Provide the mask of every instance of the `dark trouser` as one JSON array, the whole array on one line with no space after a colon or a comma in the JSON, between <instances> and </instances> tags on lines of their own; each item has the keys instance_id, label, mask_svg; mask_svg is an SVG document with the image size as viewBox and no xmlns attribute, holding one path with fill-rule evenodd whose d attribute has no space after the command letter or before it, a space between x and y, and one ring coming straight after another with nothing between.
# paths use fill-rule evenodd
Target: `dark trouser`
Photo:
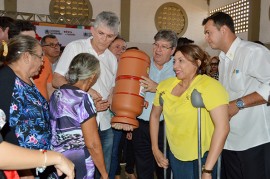
<instances>
[{"instance_id":1,"label":"dark trouser","mask_svg":"<svg viewBox=\"0 0 270 179\"><path fill-rule=\"evenodd\" d=\"M158 166L155 160L152 152L151 143L150 137L149 122L148 122L138 119L139 123L139 128L135 129L133 132L133 138L132 140L135 157L136 168L138 179L154 179L154 172L155 172L158 179L164 179L163 173L164 169L159 167ZM162 121L161 123L160 121L159 136L158 135L159 142L158 140L159 149L163 152L164 125L164 121ZM171 172L166 172L169 173Z\"/></svg>"},{"instance_id":2,"label":"dark trouser","mask_svg":"<svg viewBox=\"0 0 270 179\"><path fill-rule=\"evenodd\" d=\"M234 151L226 150L224 149L222 153L221 178L224 179L270 179L270 143L268 143L255 147L254 147L244 151Z\"/></svg>"},{"instance_id":3,"label":"dark trouser","mask_svg":"<svg viewBox=\"0 0 270 179\"><path fill-rule=\"evenodd\" d=\"M126 164L125 171L129 174L133 174L134 172L135 160L133 147L132 142L132 140L130 140L126 139Z\"/></svg>"}]
</instances>

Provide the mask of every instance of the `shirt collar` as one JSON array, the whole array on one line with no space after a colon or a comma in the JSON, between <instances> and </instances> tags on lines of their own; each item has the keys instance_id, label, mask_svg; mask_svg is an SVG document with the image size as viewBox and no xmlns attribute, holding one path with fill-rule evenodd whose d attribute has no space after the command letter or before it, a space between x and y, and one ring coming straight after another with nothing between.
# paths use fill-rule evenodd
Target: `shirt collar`
<instances>
[{"instance_id":1,"label":"shirt collar","mask_svg":"<svg viewBox=\"0 0 270 179\"><path fill-rule=\"evenodd\" d=\"M233 61L236 50L239 45L241 41L241 40L238 36L233 42L228 51L226 54L223 52L220 53L220 59L228 59L232 61Z\"/></svg>"}]
</instances>

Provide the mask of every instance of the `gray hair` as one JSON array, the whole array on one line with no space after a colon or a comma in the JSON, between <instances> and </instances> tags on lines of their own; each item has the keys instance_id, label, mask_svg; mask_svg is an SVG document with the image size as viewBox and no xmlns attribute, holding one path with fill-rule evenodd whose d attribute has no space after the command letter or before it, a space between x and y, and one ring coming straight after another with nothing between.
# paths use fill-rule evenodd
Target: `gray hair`
<instances>
[{"instance_id":1,"label":"gray hair","mask_svg":"<svg viewBox=\"0 0 270 179\"><path fill-rule=\"evenodd\" d=\"M80 80L84 80L90 77L92 76L90 75L96 74L98 77L100 73L100 66L99 62L97 58L91 54L87 53L79 53L81 54L76 55L71 62L69 69L66 75L66 79L70 85L74 84Z\"/></svg>"},{"instance_id":2,"label":"gray hair","mask_svg":"<svg viewBox=\"0 0 270 179\"><path fill-rule=\"evenodd\" d=\"M41 45L40 44L38 40L30 36L24 35L18 35L9 40L7 44L8 52L6 56L4 56L4 46L2 45L0 45L0 61L5 62L8 64L14 62L18 60L24 52L28 52L31 54L35 54L36 52L36 48Z\"/></svg>"},{"instance_id":3,"label":"gray hair","mask_svg":"<svg viewBox=\"0 0 270 179\"><path fill-rule=\"evenodd\" d=\"M176 33L174 31L170 30L161 30L154 36L154 40L156 41L163 40L170 42L171 46L172 47L176 47L177 45L178 38Z\"/></svg>"},{"instance_id":4,"label":"gray hair","mask_svg":"<svg viewBox=\"0 0 270 179\"><path fill-rule=\"evenodd\" d=\"M110 29L116 34L120 33L119 32L119 29L120 21L118 16L113 12L108 11L104 11L100 13L96 16L95 22L94 20L93 25L94 29L95 28L99 27L100 24L104 25L108 27Z\"/></svg>"}]
</instances>

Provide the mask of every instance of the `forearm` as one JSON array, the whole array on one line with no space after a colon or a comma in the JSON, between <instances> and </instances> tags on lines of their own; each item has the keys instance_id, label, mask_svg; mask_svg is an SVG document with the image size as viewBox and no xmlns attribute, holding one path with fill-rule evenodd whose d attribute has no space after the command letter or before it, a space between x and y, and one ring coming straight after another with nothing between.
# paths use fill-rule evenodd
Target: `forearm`
<instances>
[{"instance_id":1,"label":"forearm","mask_svg":"<svg viewBox=\"0 0 270 179\"><path fill-rule=\"evenodd\" d=\"M60 163L61 159L61 154L52 151L48 151L46 155L47 155L47 160L45 164L45 158L45 157L43 153L37 150L33 150L27 149L10 144L6 142L2 142L0 145L0 167L1 169L10 170L14 169L18 170L23 169L28 169L33 168L40 167L44 166L44 163L46 166Z\"/></svg>"},{"instance_id":2,"label":"forearm","mask_svg":"<svg viewBox=\"0 0 270 179\"><path fill-rule=\"evenodd\" d=\"M218 130L218 128L215 128L211 141L211 143L209 151L205 165L205 168L211 170L209 169L213 169L214 166L217 161L217 160L223 149L227 136L229 132L229 126L220 126Z\"/></svg>"},{"instance_id":3,"label":"forearm","mask_svg":"<svg viewBox=\"0 0 270 179\"><path fill-rule=\"evenodd\" d=\"M265 99L256 92L255 92L253 93L252 93L242 97L240 98L244 101L245 105L245 108L251 107L263 104L265 104L268 102ZM237 100L232 101L235 103L236 101Z\"/></svg>"},{"instance_id":4,"label":"forearm","mask_svg":"<svg viewBox=\"0 0 270 179\"><path fill-rule=\"evenodd\" d=\"M101 174L102 177L106 178L108 174L107 173L105 165L103 153L101 144L99 140L96 140L91 147L88 147L88 150L93 160L95 165L98 169Z\"/></svg>"}]
</instances>

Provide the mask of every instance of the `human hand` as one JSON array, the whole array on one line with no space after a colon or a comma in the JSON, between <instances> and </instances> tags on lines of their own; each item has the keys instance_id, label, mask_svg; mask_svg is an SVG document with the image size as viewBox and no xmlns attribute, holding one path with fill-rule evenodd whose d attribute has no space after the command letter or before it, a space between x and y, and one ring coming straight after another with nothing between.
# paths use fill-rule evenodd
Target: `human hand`
<instances>
[{"instance_id":1,"label":"human hand","mask_svg":"<svg viewBox=\"0 0 270 179\"><path fill-rule=\"evenodd\" d=\"M154 150L153 149L153 154L158 165L160 167L167 169L169 165L169 160L166 158L165 158L163 153L158 149Z\"/></svg>"},{"instance_id":2,"label":"human hand","mask_svg":"<svg viewBox=\"0 0 270 179\"><path fill-rule=\"evenodd\" d=\"M132 140L132 132L127 132L126 137L126 139L131 140Z\"/></svg>"},{"instance_id":3,"label":"human hand","mask_svg":"<svg viewBox=\"0 0 270 179\"><path fill-rule=\"evenodd\" d=\"M114 123L113 122L112 127L118 130L131 131L133 131L133 126L129 124L119 123Z\"/></svg>"},{"instance_id":4,"label":"human hand","mask_svg":"<svg viewBox=\"0 0 270 179\"><path fill-rule=\"evenodd\" d=\"M95 108L96 106L96 111L98 111L98 112L107 110L110 106L110 104L108 100L102 100L102 98L96 98L95 100L94 98Z\"/></svg>"},{"instance_id":5,"label":"human hand","mask_svg":"<svg viewBox=\"0 0 270 179\"><path fill-rule=\"evenodd\" d=\"M65 179L73 179L75 178L74 165L72 162L63 155L59 153L60 157L60 159L57 165L56 163L54 166L56 168L58 176L60 176L64 173L66 175Z\"/></svg>"},{"instance_id":6,"label":"human hand","mask_svg":"<svg viewBox=\"0 0 270 179\"><path fill-rule=\"evenodd\" d=\"M138 81L140 81L140 85L144 87L143 92L151 92L155 93L156 91L156 89L158 85L159 84L155 82L149 78L144 76L141 76L142 79Z\"/></svg>"}]
</instances>

